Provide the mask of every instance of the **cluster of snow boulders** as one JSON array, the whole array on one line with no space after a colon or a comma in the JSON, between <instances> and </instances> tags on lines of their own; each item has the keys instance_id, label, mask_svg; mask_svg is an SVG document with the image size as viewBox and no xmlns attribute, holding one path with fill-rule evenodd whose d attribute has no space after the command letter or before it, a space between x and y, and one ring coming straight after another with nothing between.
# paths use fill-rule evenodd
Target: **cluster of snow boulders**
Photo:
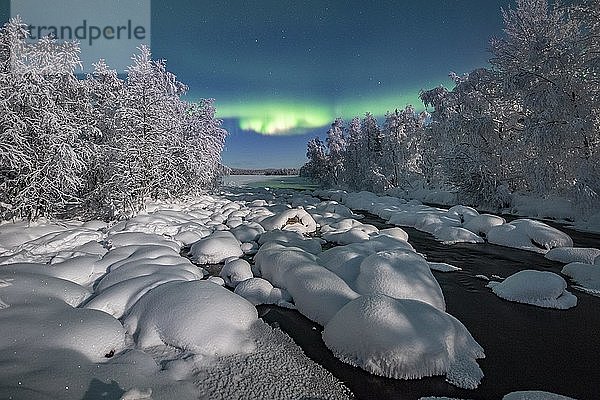
<instances>
[{"instance_id":1,"label":"cluster of snow boulders","mask_svg":"<svg viewBox=\"0 0 600 400\"><path fill-rule=\"evenodd\" d=\"M306 200L302 204L318 223L324 238L342 245L321 251L306 246L303 242L315 240L289 236L264 234L259 241L262 245L254 258L256 273L271 284L288 292L298 310L307 317L324 326L323 338L326 345L343 361L382 376L406 379L445 374L448 381L460 387L476 388L483 375L475 360L484 356L483 350L459 321L445 312L445 302L440 286L432 274L429 263L406 242L408 236L400 227L380 231L373 226L359 223L360 217L341 205L331 202L316 203Z\"/></svg>"},{"instance_id":2,"label":"cluster of snow boulders","mask_svg":"<svg viewBox=\"0 0 600 400\"><path fill-rule=\"evenodd\" d=\"M295 209L265 201L232 201L223 197L201 196L182 203L154 203L136 217L110 226L98 221L84 223L64 221L59 224L43 221L0 225L0 370L3 380L0 390L1 398L101 398L103 393L125 398L197 398L201 383L193 377L224 358L257 352L256 345L265 334L281 336L259 320L254 304L266 302L292 307L290 294L263 279L254 277L250 264L239 257L257 252L259 238L268 229L276 227L284 230L272 231L273 237L291 235L320 251L320 242L307 239L294 231L309 232L315 221L300 207ZM345 389L330 376L312 388L304 388L302 375L292 379L295 393L319 397L333 385L340 398L346 398ZM220 276L207 278L207 272L181 254L189 250L191 259L208 267L216 263L224 263ZM303 361L303 373L312 374L321 368ZM294 345L283 340L285 351ZM221 285L237 289L235 294Z\"/></svg>"},{"instance_id":3,"label":"cluster of snow boulders","mask_svg":"<svg viewBox=\"0 0 600 400\"><path fill-rule=\"evenodd\" d=\"M347 193L343 191L320 190L314 192L317 196L338 201L355 210L364 210L379 216L390 224L400 226L408 226L434 235L436 239L447 244L460 243L483 243L486 239L489 243L531 251L545 253L554 248L567 247L574 245L571 238L564 233L541 222L528 219L519 219L508 223L501 217L489 214L481 214L476 210L470 207L459 205L446 209L424 205L419 201L387 196L379 196L373 193L364 191Z\"/></svg>"}]
</instances>

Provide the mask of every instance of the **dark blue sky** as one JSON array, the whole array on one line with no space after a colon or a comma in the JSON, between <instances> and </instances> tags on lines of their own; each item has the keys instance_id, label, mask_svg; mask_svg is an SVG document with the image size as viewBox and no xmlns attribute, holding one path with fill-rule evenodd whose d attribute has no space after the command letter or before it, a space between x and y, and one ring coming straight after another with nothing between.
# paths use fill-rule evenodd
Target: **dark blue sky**
<instances>
[{"instance_id":1,"label":"dark blue sky","mask_svg":"<svg viewBox=\"0 0 600 400\"><path fill-rule=\"evenodd\" d=\"M512 5L513 0L341 1L232 0L226 1L169 0L152 2L152 49L155 57L167 59L168 68L190 87L189 98L214 97L219 114L230 132L223 157L226 164L237 167L291 167L303 164L307 139L326 130L326 126L337 116L348 118L368 112L381 116L388 110L410 104L420 107L417 96L419 90L446 83L449 70L461 73L485 65L489 57L486 50L490 36L501 35L502 23L500 8ZM1 0L0 12L7 16L7 0ZM45 6L52 3L39 0Z\"/></svg>"}]
</instances>

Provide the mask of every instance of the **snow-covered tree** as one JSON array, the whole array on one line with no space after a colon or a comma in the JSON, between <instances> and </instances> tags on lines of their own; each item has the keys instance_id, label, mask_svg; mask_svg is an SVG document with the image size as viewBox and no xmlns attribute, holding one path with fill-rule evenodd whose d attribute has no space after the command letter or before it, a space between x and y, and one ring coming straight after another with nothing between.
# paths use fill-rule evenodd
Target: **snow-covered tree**
<instances>
[{"instance_id":1,"label":"snow-covered tree","mask_svg":"<svg viewBox=\"0 0 600 400\"><path fill-rule=\"evenodd\" d=\"M342 184L345 172L344 158L346 154L347 140L346 142L344 123L342 119L338 118L332 124L327 133L326 143L328 150L328 158L329 178L327 183L334 186Z\"/></svg>"},{"instance_id":2,"label":"snow-covered tree","mask_svg":"<svg viewBox=\"0 0 600 400\"><path fill-rule=\"evenodd\" d=\"M528 189L543 194L552 192L563 194L573 192L581 165L592 158L598 147L598 77L597 52L598 39L591 39L598 23L576 13L576 9L558 3L551 6L544 0L525 1L517 0L516 9L504 10L505 38L492 40L491 49L494 56L491 61L500 76L506 96L516 99L522 109L523 119L523 132L520 152L526 160L524 168L527 172ZM597 2L583 2L590 14L597 12Z\"/></svg>"},{"instance_id":3,"label":"snow-covered tree","mask_svg":"<svg viewBox=\"0 0 600 400\"><path fill-rule=\"evenodd\" d=\"M320 138L317 137L312 139L308 142L306 155L309 161L302 167L301 175L312 178L319 182L323 182L327 179L328 171L327 173L328 164L325 145Z\"/></svg>"},{"instance_id":4,"label":"snow-covered tree","mask_svg":"<svg viewBox=\"0 0 600 400\"><path fill-rule=\"evenodd\" d=\"M362 174L363 166L365 161L364 144L362 133L361 122L359 118L355 117L349 122L347 130L347 141L346 154L344 163L345 177L345 182L348 187L352 189L360 189L362 186Z\"/></svg>"},{"instance_id":5,"label":"snow-covered tree","mask_svg":"<svg viewBox=\"0 0 600 400\"><path fill-rule=\"evenodd\" d=\"M143 46L134 57L125 82L101 60L95 66L95 71L85 79L78 79L74 73L80 65L78 44L74 42L59 43L48 36L29 44L27 27L16 17L0 29L0 156L0 211L6 217L24 217L32 219L42 216L56 216L83 212L98 217L112 218L118 213L135 212L141 208L146 198L181 196L214 185L221 171L220 156L226 132L222 129L211 101L189 104L180 97L188 89L166 70L165 62L152 60L149 49Z\"/></svg>"},{"instance_id":6,"label":"snow-covered tree","mask_svg":"<svg viewBox=\"0 0 600 400\"><path fill-rule=\"evenodd\" d=\"M17 18L8 22L0 32L0 41L3 55L0 82L0 108L3 115L0 130L2 149L1 153L2 187L4 208L14 215L21 215L31 218L55 214L65 209L79 204L85 180L84 174L90 154L88 139L95 131L89 105L85 100L85 92L74 74L75 69L80 66L78 45L72 42L60 43L48 37L31 44L26 43L27 31L23 23Z\"/></svg>"},{"instance_id":7,"label":"snow-covered tree","mask_svg":"<svg viewBox=\"0 0 600 400\"><path fill-rule=\"evenodd\" d=\"M423 128L427 113L416 113L415 109L411 105L402 110L397 109L392 113L387 113L382 131L383 135L383 152L381 160L381 168L389 187L403 187L408 186L413 179L421 173L421 142L423 134Z\"/></svg>"}]
</instances>

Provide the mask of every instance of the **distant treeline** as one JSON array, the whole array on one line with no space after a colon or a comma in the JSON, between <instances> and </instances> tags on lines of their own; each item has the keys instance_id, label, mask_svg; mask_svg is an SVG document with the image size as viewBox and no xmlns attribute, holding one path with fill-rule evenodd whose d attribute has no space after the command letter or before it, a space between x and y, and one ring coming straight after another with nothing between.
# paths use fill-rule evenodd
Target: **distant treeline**
<instances>
[{"instance_id":1,"label":"distant treeline","mask_svg":"<svg viewBox=\"0 0 600 400\"><path fill-rule=\"evenodd\" d=\"M270 169L252 169L234 168L230 168L229 175L299 175L299 168L292 168Z\"/></svg>"}]
</instances>

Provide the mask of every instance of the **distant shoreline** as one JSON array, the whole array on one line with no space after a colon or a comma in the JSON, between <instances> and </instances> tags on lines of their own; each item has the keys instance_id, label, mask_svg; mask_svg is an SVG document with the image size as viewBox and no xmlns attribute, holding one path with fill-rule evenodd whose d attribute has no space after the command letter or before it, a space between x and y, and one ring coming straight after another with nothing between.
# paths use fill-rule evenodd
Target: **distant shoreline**
<instances>
[{"instance_id":1,"label":"distant shoreline","mask_svg":"<svg viewBox=\"0 0 600 400\"><path fill-rule=\"evenodd\" d=\"M270 176L274 175L283 176L294 176L299 175L299 168L278 168L256 169L229 168L229 175L261 175Z\"/></svg>"}]
</instances>

